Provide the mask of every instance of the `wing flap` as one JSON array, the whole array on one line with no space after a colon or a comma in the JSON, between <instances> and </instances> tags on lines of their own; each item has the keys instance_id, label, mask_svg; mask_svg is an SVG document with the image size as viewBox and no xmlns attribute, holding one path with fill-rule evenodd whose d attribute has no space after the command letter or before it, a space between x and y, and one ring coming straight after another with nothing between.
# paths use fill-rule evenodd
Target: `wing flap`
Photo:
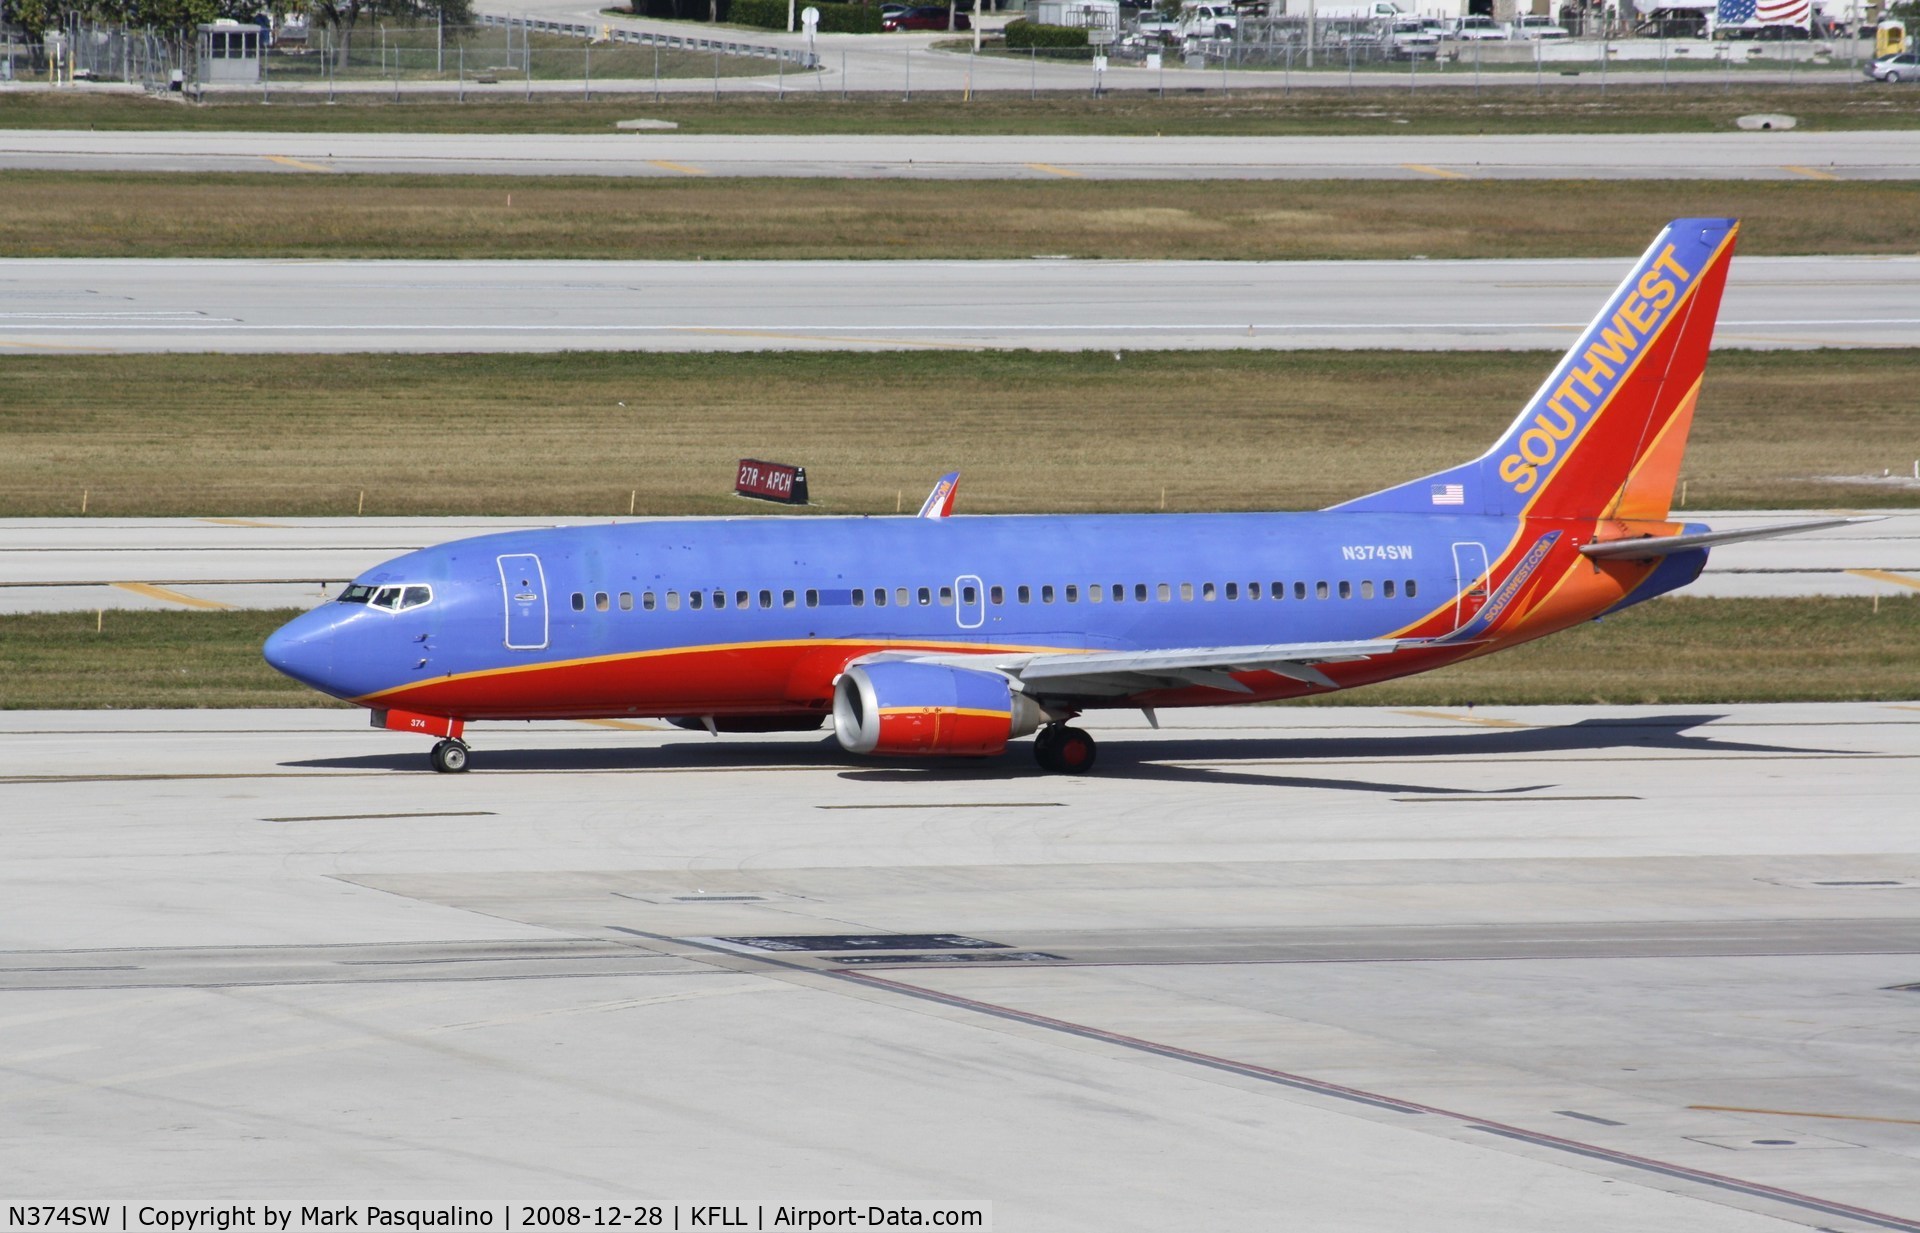
<instances>
[{"instance_id":1,"label":"wing flap","mask_svg":"<svg viewBox=\"0 0 1920 1233\"><path fill-rule=\"evenodd\" d=\"M1052 652L1018 654L883 652L864 659L912 659L998 671L1012 678L1027 695L1044 697L1119 696L1159 689L1199 686L1235 693L1253 693L1251 688L1234 678L1233 673L1264 671L1330 689L1338 686L1315 665L1365 660L1422 642L1403 639L1132 651Z\"/></svg>"}]
</instances>

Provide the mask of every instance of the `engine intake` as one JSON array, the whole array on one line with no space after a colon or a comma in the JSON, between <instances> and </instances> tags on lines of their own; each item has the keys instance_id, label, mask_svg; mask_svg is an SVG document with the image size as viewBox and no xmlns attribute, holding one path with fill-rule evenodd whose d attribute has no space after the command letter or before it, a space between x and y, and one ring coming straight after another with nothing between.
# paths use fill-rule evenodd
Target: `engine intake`
<instances>
[{"instance_id":1,"label":"engine intake","mask_svg":"<svg viewBox=\"0 0 1920 1233\"><path fill-rule=\"evenodd\" d=\"M1001 753L1009 739L1033 732L1047 717L1033 700L1012 690L1010 680L999 673L925 663L883 661L849 668L835 685L833 713L836 738L845 749L856 754L990 756Z\"/></svg>"}]
</instances>

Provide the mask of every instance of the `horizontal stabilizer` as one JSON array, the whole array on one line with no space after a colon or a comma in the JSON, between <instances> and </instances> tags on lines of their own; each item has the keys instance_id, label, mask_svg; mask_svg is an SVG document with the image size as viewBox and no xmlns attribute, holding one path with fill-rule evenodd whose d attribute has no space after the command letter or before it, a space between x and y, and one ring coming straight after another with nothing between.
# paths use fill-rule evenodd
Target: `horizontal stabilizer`
<instances>
[{"instance_id":1,"label":"horizontal stabilizer","mask_svg":"<svg viewBox=\"0 0 1920 1233\"><path fill-rule=\"evenodd\" d=\"M1843 517L1738 530L1700 532L1680 535L1596 541L1580 547L1581 554L1598 559L1649 559L1717 545L1800 533L1840 526L1880 521L1880 516Z\"/></svg>"}]
</instances>

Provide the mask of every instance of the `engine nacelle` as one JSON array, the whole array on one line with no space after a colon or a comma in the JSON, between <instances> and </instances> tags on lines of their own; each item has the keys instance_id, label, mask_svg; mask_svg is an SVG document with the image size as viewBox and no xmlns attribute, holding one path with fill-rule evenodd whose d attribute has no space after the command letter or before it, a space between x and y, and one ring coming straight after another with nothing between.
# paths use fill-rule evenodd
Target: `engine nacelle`
<instances>
[{"instance_id":1,"label":"engine nacelle","mask_svg":"<svg viewBox=\"0 0 1920 1233\"><path fill-rule=\"evenodd\" d=\"M856 754L991 756L1001 753L1009 739L1033 732L1047 716L1034 701L1012 690L1010 680L999 673L927 663L882 661L848 668L835 685L833 714L836 737L845 749Z\"/></svg>"}]
</instances>

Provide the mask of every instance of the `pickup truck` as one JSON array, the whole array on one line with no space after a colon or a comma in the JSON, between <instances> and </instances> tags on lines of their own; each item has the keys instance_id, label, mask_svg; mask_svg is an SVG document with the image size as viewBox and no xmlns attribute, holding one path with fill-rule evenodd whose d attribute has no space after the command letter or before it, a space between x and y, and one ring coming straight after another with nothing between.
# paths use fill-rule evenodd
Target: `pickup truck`
<instances>
[{"instance_id":1,"label":"pickup truck","mask_svg":"<svg viewBox=\"0 0 1920 1233\"><path fill-rule=\"evenodd\" d=\"M1386 38L1388 54L1397 59L1437 58L1439 38L1417 18L1404 18L1394 23Z\"/></svg>"},{"instance_id":2,"label":"pickup truck","mask_svg":"<svg viewBox=\"0 0 1920 1233\"><path fill-rule=\"evenodd\" d=\"M1183 4L1176 33L1183 38L1231 38L1237 30L1238 14L1230 4Z\"/></svg>"}]
</instances>

